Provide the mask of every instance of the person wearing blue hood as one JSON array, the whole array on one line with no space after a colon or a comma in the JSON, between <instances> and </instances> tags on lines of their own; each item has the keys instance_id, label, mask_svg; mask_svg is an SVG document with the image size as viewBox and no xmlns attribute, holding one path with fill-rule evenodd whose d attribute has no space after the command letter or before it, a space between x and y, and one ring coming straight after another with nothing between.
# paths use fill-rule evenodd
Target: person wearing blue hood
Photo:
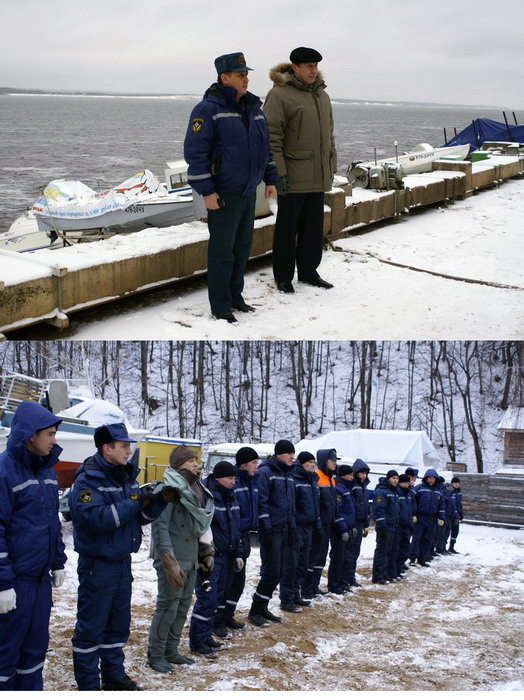
<instances>
[{"instance_id":1,"label":"person wearing blue hood","mask_svg":"<svg viewBox=\"0 0 524 700\"><path fill-rule=\"evenodd\" d=\"M262 461L257 471L258 485L258 534L260 546L261 568L261 576L253 597L248 619L254 625L264 627L268 625L267 621L282 622L281 618L269 611L268 606L274 592L281 578L284 562L288 556L289 548L294 546L296 525L295 518L295 486L293 475L295 448L292 442L282 438L275 444L274 455Z\"/></svg>"},{"instance_id":2,"label":"person wearing blue hood","mask_svg":"<svg viewBox=\"0 0 524 700\"><path fill-rule=\"evenodd\" d=\"M375 522L376 540L376 546L374 554L372 572L372 582L383 585L389 583L389 574L391 562L392 549L399 520L399 502L397 490L399 476L397 470L389 470L385 477L380 477L378 485L375 489L372 507L372 514Z\"/></svg>"},{"instance_id":3,"label":"person wearing blue hood","mask_svg":"<svg viewBox=\"0 0 524 700\"><path fill-rule=\"evenodd\" d=\"M343 464L338 467L335 479L336 484L337 512L331 542L330 561L328 571L328 591L340 595L350 590L349 581L349 572L353 539L356 535L355 524L356 513L352 493L352 486L354 478L352 466Z\"/></svg>"},{"instance_id":4,"label":"person wearing blue hood","mask_svg":"<svg viewBox=\"0 0 524 700\"><path fill-rule=\"evenodd\" d=\"M209 233L208 252L208 294L213 317L236 323L233 311L251 312L256 310L245 303L242 294L244 283L244 270L249 258L252 243L257 187L262 180L266 183L265 194L267 198L276 195L277 169L270 150L268 128L259 98L248 91L248 69L243 52L220 55L214 62L218 80L206 92L202 101L195 106L191 114L184 143L184 157L188 164L188 181L192 188L203 197L207 213Z\"/></svg>"},{"instance_id":5,"label":"person wearing blue hood","mask_svg":"<svg viewBox=\"0 0 524 700\"><path fill-rule=\"evenodd\" d=\"M360 459L356 459L353 465L353 469L354 479L351 485L353 499L355 506L355 525L356 535L352 538L352 543L348 573L349 583L350 587L361 587L361 584L356 581L356 568L361 549L362 538L367 537L369 529L370 510L369 501L369 492L367 487L370 482L368 477L370 469L366 463Z\"/></svg>"},{"instance_id":6,"label":"person wearing blue hood","mask_svg":"<svg viewBox=\"0 0 524 700\"><path fill-rule=\"evenodd\" d=\"M439 476L437 471L431 468L426 471L421 483L414 487L416 498L416 520L412 541L410 559L419 565L425 567L429 566L430 551L435 539L436 527L444 525L444 505L441 491L438 485Z\"/></svg>"},{"instance_id":7,"label":"person wearing blue hood","mask_svg":"<svg viewBox=\"0 0 524 700\"><path fill-rule=\"evenodd\" d=\"M74 529L74 547L78 555L78 587L77 618L72 639L74 673L79 690L100 690L100 675L103 690L140 691L137 683L128 677L124 668L124 647L129 637L131 617L131 553L138 552L142 538L141 526L152 522L162 513L168 502L177 502L180 498L180 489L160 483L152 492L148 484L141 489L136 480L139 469L128 462L132 452L131 444L136 442L129 435L123 422L99 426L95 431L94 438L97 453L85 461L77 470L68 500Z\"/></svg>"},{"instance_id":8,"label":"person wearing blue hood","mask_svg":"<svg viewBox=\"0 0 524 700\"><path fill-rule=\"evenodd\" d=\"M337 512L337 502L335 486L335 477L337 466L337 454L334 448L318 450L316 454L318 482L320 497L320 516L322 528L320 534L313 536L307 575L303 587L303 597L309 599L324 594L319 587L321 577L327 558L331 537L338 534L334 526Z\"/></svg>"},{"instance_id":9,"label":"person wearing blue hood","mask_svg":"<svg viewBox=\"0 0 524 700\"><path fill-rule=\"evenodd\" d=\"M61 419L39 404L31 401L23 401L15 412L5 450L0 457L0 691L35 691L43 689L42 673L49 642L49 621L52 604L52 587L60 587L64 580L64 566L66 558L58 512L58 485L54 468L63 449L56 442L56 432Z\"/></svg>"}]
</instances>

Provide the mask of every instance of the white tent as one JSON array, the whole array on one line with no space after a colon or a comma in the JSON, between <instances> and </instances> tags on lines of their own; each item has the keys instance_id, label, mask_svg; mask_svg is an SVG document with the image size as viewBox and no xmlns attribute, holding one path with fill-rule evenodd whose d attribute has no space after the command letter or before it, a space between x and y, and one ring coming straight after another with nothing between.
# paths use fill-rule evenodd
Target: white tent
<instances>
[{"instance_id":1,"label":"white tent","mask_svg":"<svg viewBox=\"0 0 524 700\"><path fill-rule=\"evenodd\" d=\"M296 453L305 450L315 454L318 449L336 448L337 455L352 464L354 460L358 458L370 463L422 467L436 467L443 462L425 431L354 429L356 430L333 431L315 439L309 439L302 440L295 445Z\"/></svg>"}]
</instances>

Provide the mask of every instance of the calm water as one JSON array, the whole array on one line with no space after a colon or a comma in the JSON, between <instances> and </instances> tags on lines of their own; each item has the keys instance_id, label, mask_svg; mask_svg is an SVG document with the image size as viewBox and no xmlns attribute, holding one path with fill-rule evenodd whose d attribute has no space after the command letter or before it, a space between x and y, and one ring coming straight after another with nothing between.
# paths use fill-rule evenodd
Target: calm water
<instances>
[{"instance_id":1,"label":"calm water","mask_svg":"<svg viewBox=\"0 0 524 700\"><path fill-rule=\"evenodd\" d=\"M197 99L127 98L48 96L15 96L1 95L0 100L0 232L6 230L17 216L32 204L50 180L60 178L80 179L95 190L115 185L146 167L162 180L166 161L182 157L184 136L189 115ZM394 155L393 141L398 140L400 153L423 141L438 147L444 142L444 127L449 137L453 136L453 128L462 129L476 117L487 117L503 121L502 112L475 108L367 105L334 103L334 110L339 172L343 175L351 160L372 160L375 146L379 157Z\"/></svg>"}]
</instances>

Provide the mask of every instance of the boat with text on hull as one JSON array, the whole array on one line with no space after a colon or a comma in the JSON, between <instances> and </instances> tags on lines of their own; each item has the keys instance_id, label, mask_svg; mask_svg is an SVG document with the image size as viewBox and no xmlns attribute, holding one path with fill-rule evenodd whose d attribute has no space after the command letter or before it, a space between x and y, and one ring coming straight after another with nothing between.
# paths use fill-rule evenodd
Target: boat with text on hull
<instances>
[{"instance_id":1,"label":"boat with text on hull","mask_svg":"<svg viewBox=\"0 0 524 700\"><path fill-rule=\"evenodd\" d=\"M401 188L403 177L410 174L428 172L432 170L432 163L439 159L460 160L466 158L469 152L469 146L464 145L448 146L435 148L425 142L414 147L411 151L382 159L364 162L360 161L353 162L347 169L348 182L354 187L371 187L376 189Z\"/></svg>"}]
</instances>

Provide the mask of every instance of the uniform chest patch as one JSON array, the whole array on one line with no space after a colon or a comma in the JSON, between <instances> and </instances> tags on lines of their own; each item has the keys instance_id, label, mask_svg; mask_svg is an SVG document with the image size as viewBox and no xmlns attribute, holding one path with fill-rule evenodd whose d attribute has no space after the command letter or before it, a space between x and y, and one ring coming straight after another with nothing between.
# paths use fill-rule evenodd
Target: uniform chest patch
<instances>
[{"instance_id":1,"label":"uniform chest patch","mask_svg":"<svg viewBox=\"0 0 524 700\"><path fill-rule=\"evenodd\" d=\"M376 498L376 502L378 503L382 502L382 498L383 497L379 496Z\"/></svg>"},{"instance_id":2,"label":"uniform chest patch","mask_svg":"<svg viewBox=\"0 0 524 700\"><path fill-rule=\"evenodd\" d=\"M194 133L198 133L201 129L203 126L204 122L203 118L194 118L192 121L192 130Z\"/></svg>"},{"instance_id":3,"label":"uniform chest patch","mask_svg":"<svg viewBox=\"0 0 524 700\"><path fill-rule=\"evenodd\" d=\"M133 491L130 495L130 498L133 500L137 500L138 498L138 494L134 492Z\"/></svg>"},{"instance_id":4,"label":"uniform chest patch","mask_svg":"<svg viewBox=\"0 0 524 700\"><path fill-rule=\"evenodd\" d=\"M82 491L81 490L79 498L81 502L85 504L90 504L92 501L92 493L90 489L86 489Z\"/></svg>"}]
</instances>

